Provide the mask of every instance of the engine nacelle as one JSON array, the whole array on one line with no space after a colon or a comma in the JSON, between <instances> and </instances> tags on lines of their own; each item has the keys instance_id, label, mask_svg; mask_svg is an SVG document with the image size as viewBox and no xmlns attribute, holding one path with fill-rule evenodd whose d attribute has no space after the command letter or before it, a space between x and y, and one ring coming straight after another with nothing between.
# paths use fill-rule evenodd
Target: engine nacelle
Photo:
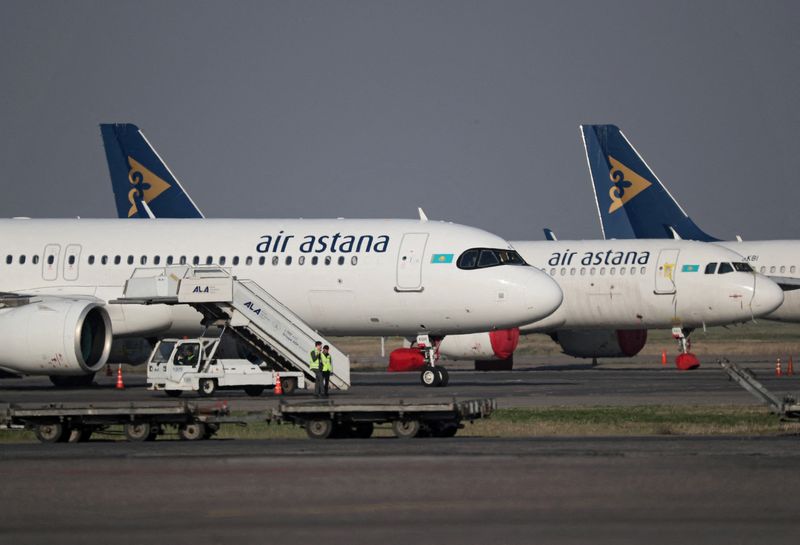
<instances>
[{"instance_id":1,"label":"engine nacelle","mask_svg":"<svg viewBox=\"0 0 800 545\"><path fill-rule=\"evenodd\" d=\"M519 342L519 328L508 329L474 334L452 335L446 336L442 341L439 347L439 354L450 359L471 360L507 360L512 356Z\"/></svg>"},{"instance_id":2,"label":"engine nacelle","mask_svg":"<svg viewBox=\"0 0 800 545\"><path fill-rule=\"evenodd\" d=\"M632 357L639 353L646 343L647 329L633 330L565 330L554 331L551 336L562 348L564 353L574 357L587 358L612 357Z\"/></svg>"},{"instance_id":3,"label":"engine nacelle","mask_svg":"<svg viewBox=\"0 0 800 545\"><path fill-rule=\"evenodd\" d=\"M105 308L99 304L91 301L58 299L45 299L41 301L0 310L0 367L22 374L63 375L84 375L96 372L106 363L111 349L112 337L111 321Z\"/></svg>"}]
</instances>

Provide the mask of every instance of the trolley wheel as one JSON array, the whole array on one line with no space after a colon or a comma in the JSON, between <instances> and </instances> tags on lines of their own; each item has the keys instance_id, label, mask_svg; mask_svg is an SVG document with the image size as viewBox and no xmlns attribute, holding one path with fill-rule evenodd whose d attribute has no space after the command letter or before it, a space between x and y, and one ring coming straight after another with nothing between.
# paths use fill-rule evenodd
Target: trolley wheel
<instances>
[{"instance_id":1,"label":"trolley wheel","mask_svg":"<svg viewBox=\"0 0 800 545\"><path fill-rule=\"evenodd\" d=\"M151 431L151 425L147 422L131 422L124 425L124 433L127 440L133 442L141 442L146 440L150 437Z\"/></svg>"},{"instance_id":2,"label":"trolley wheel","mask_svg":"<svg viewBox=\"0 0 800 545\"><path fill-rule=\"evenodd\" d=\"M176 398L181 396L183 391L179 390L164 390L165 394L170 397Z\"/></svg>"},{"instance_id":3,"label":"trolley wheel","mask_svg":"<svg viewBox=\"0 0 800 545\"><path fill-rule=\"evenodd\" d=\"M264 386L254 386L245 386L244 389L245 393L249 396L257 397L261 395L264 390Z\"/></svg>"},{"instance_id":4,"label":"trolley wheel","mask_svg":"<svg viewBox=\"0 0 800 545\"><path fill-rule=\"evenodd\" d=\"M47 443L66 442L69 437L69 431L61 422L56 422L52 423L40 424L36 426L35 435L40 442Z\"/></svg>"},{"instance_id":5,"label":"trolley wheel","mask_svg":"<svg viewBox=\"0 0 800 545\"><path fill-rule=\"evenodd\" d=\"M437 369L432 366L426 366L421 373L421 381L424 386L429 387L437 387L441 381L441 377L437 371Z\"/></svg>"},{"instance_id":6,"label":"trolley wheel","mask_svg":"<svg viewBox=\"0 0 800 545\"><path fill-rule=\"evenodd\" d=\"M200 395L205 397L212 396L216 392L217 388L216 379L201 379L199 383L199 391Z\"/></svg>"},{"instance_id":7,"label":"trolley wheel","mask_svg":"<svg viewBox=\"0 0 800 545\"><path fill-rule=\"evenodd\" d=\"M316 439L324 439L329 438L333 430L333 422L329 419L320 418L311 420L306 424L306 431L309 438Z\"/></svg>"},{"instance_id":8,"label":"trolley wheel","mask_svg":"<svg viewBox=\"0 0 800 545\"><path fill-rule=\"evenodd\" d=\"M191 422L193 423L183 424L179 426L178 431L180 439L183 440L192 441L202 439L205 437L206 427L203 422Z\"/></svg>"},{"instance_id":9,"label":"trolley wheel","mask_svg":"<svg viewBox=\"0 0 800 545\"><path fill-rule=\"evenodd\" d=\"M437 373L439 377L438 384L435 386L442 387L446 387L449 382L449 374L446 368L442 367L435 367L434 369Z\"/></svg>"},{"instance_id":10,"label":"trolley wheel","mask_svg":"<svg viewBox=\"0 0 800 545\"><path fill-rule=\"evenodd\" d=\"M203 438L206 439L210 439L219 431L220 425L212 423L207 423L209 424L205 424L205 430Z\"/></svg>"},{"instance_id":11,"label":"trolley wheel","mask_svg":"<svg viewBox=\"0 0 800 545\"><path fill-rule=\"evenodd\" d=\"M281 378L281 385L284 395L291 395L296 391L297 387L297 379L293 377L287 377L285 378Z\"/></svg>"},{"instance_id":12,"label":"trolley wheel","mask_svg":"<svg viewBox=\"0 0 800 545\"><path fill-rule=\"evenodd\" d=\"M420 430L420 422L417 420L395 420L392 424L393 433L400 439L409 439L417 436Z\"/></svg>"},{"instance_id":13,"label":"trolley wheel","mask_svg":"<svg viewBox=\"0 0 800 545\"><path fill-rule=\"evenodd\" d=\"M354 437L359 438L366 439L371 437L373 433L374 429L374 424L371 422L359 422L354 425Z\"/></svg>"}]
</instances>

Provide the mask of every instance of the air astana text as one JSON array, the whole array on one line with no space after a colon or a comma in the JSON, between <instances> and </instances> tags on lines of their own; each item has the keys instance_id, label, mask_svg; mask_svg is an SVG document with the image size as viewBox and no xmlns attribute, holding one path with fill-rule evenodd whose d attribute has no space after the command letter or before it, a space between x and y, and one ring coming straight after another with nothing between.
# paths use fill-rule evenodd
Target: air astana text
<instances>
[{"instance_id":1,"label":"air astana text","mask_svg":"<svg viewBox=\"0 0 800 545\"><path fill-rule=\"evenodd\" d=\"M390 239L389 235L344 235L337 233L330 235L305 235L301 241L293 235L287 235L282 230L276 235L262 235L256 246L257 253L278 253L293 252L296 244L300 253L359 253L363 252L386 253Z\"/></svg>"},{"instance_id":2,"label":"air astana text","mask_svg":"<svg viewBox=\"0 0 800 545\"><path fill-rule=\"evenodd\" d=\"M644 265L648 264L650 256L650 251L644 251L640 252L634 251L623 252L621 251L608 250L595 252L590 251L584 252L578 263L585 266L594 265ZM551 266L559 266L579 264L574 260L579 253L567 250L563 252L556 252L552 254L547 263Z\"/></svg>"}]
</instances>

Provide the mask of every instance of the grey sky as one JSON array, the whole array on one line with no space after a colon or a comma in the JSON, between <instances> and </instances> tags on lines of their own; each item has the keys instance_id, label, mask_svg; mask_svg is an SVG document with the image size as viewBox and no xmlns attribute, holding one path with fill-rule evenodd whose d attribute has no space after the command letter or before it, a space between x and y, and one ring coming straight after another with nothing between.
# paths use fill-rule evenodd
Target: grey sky
<instances>
[{"instance_id":1,"label":"grey sky","mask_svg":"<svg viewBox=\"0 0 800 545\"><path fill-rule=\"evenodd\" d=\"M721 237L798 238L799 115L796 102L800 96L800 2L587 2L427 1L385 2L3 2L0 6L0 160L3 188L0 215L113 217L115 209L98 128L99 122L137 122L208 217L413 217L422 204L430 217L479 226L511 239L541 239L541 227L551 226L561 238L597 238L600 232L578 129L579 122L617 123L700 226Z\"/></svg>"}]
</instances>

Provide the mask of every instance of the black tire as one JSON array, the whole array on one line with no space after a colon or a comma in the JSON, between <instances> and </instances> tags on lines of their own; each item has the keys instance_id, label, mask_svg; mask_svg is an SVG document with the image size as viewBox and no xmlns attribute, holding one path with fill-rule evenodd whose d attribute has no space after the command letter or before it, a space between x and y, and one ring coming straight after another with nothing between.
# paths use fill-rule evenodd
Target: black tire
<instances>
[{"instance_id":1,"label":"black tire","mask_svg":"<svg viewBox=\"0 0 800 545\"><path fill-rule=\"evenodd\" d=\"M397 420L393 421L392 426L393 431L396 436L401 439L410 439L416 437L420 431L421 426L419 420Z\"/></svg>"},{"instance_id":2,"label":"black tire","mask_svg":"<svg viewBox=\"0 0 800 545\"><path fill-rule=\"evenodd\" d=\"M426 366L422 371L420 376L421 382L424 386L429 387L437 387L441 379L441 377L437 371L437 368L430 366Z\"/></svg>"},{"instance_id":3,"label":"black tire","mask_svg":"<svg viewBox=\"0 0 800 545\"><path fill-rule=\"evenodd\" d=\"M209 397L215 394L217 389L217 384L215 379L201 379L199 382L199 394L204 397Z\"/></svg>"},{"instance_id":4,"label":"black tire","mask_svg":"<svg viewBox=\"0 0 800 545\"><path fill-rule=\"evenodd\" d=\"M446 368L442 367L436 367L435 369L439 376L439 380L437 386L438 387L446 387L449 382L449 374Z\"/></svg>"},{"instance_id":5,"label":"black tire","mask_svg":"<svg viewBox=\"0 0 800 545\"><path fill-rule=\"evenodd\" d=\"M445 421L441 422L434 422L429 425L432 437L442 438L455 436L459 428L459 424L456 422L450 422Z\"/></svg>"},{"instance_id":6,"label":"black tire","mask_svg":"<svg viewBox=\"0 0 800 545\"><path fill-rule=\"evenodd\" d=\"M70 434L68 428L59 422L36 425L35 434L38 440L43 443L49 443L66 442L69 438Z\"/></svg>"},{"instance_id":7,"label":"black tire","mask_svg":"<svg viewBox=\"0 0 800 545\"><path fill-rule=\"evenodd\" d=\"M284 395L292 395L297 389L297 379L293 377L287 377L281 379L281 384L282 390Z\"/></svg>"},{"instance_id":8,"label":"black tire","mask_svg":"<svg viewBox=\"0 0 800 545\"><path fill-rule=\"evenodd\" d=\"M149 442L149 441L153 441L157 440L157 438L161 433L161 427L158 425L151 425L149 434L145 440Z\"/></svg>"},{"instance_id":9,"label":"black tire","mask_svg":"<svg viewBox=\"0 0 800 545\"><path fill-rule=\"evenodd\" d=\"M65 376L57 375L49 376L51 383L58 388L76 388L92 386L94 381L95 373L92 373L87 375L71 376Z\"/></svg>"},{"instance_id":10,"label":"black tire","mask_svg":"<svg viewBox=\"0 0 800 545\"><path fill-rule=\"evenodd\" d=\"M205 430L203 438L206 439L211 439L219 430L219 425L217 424L206 424L205 426Z\"/></svg>"},{"instance_id":11,"label":"black tire","mask_svg":"<svg viewBox=\"0 0 800 545\"><path fill-rule=\"evenodd\" d=\"M265 388L262 386L254 386L245 386L244 389L245 393L249 396L256 397L261 396Z\"/></svg>"},{"instance_id":12,"label":"black tire","mask_svg":"<svg viewBox=\"0 0 800 545\"><path fill-rule=\"evenodd\" d=\"M178 433L181 440L191 441L203 439L206 433L206 426L201 422L191 422L193 423L183 424L178 428Z\"/></svg>"},{"instance_id":13,"label":"black tire","mask_svg":"<svg viewBox=\"0 0 800 545\"><path fill-rule=\"evenodd\" d=\"M307 422L306 427L306 431L309 438L316 439L326 439L331 436L333 429L333 422L329 419L322 418L318 419L314 419Z\"/></svg>"},{"instance_id":14,"label":"black tire","mask_svg":"<svg viewBox=\"0 0 800 545\"><path fill-rule=\"evenodd\" d=\"M179 390L164 390L165 394L170 397L176 398L181 396L183 391Z\"/></svg>"},{"instance_id":15,"label":"black tire","mask_svg":"<svg viewBox=\"0 0 800 545\"><path fill-rule=\"evenodd\" d=\"M354 437L364 439L370 438L372 436L374 429L374 424L371 422L360 422L355 424L354 425Z\"/></svg>"},{"instance_id":16,"label":"black tire","mask_svg":"<svg viewBox=\"0 0 800 545\"><path fill-rule=\"evenodd\" d=\"M131 422L124 425L124 433L127 440L131 442L142 442L148 440L151 434L151 425L147 422Z\"/></svg>"}]
</instances>

